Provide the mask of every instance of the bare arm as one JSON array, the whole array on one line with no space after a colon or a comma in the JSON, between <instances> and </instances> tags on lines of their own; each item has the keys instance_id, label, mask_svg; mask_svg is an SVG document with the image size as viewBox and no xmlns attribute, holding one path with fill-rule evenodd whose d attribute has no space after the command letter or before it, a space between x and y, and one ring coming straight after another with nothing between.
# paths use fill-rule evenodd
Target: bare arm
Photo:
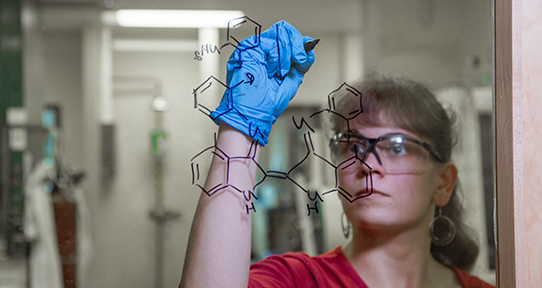
<instances>
[{"instance_id":1,"label":"bare arm","mask_svg":"<svg viewBox=\"0 0 542 288\"><path fill-rule=\"evenodd\" d=\"M200 198L192 226L181 281L181 287L247 287L250 261L252 216L247 214L246 206L247 202L243 194L233 188L227 188L218 192L211 197L202 192ZM244 134L222 122L219 128L217 147L231 157L238 156L246 156L251 148L252 139ZM257 165L251 160L237 159L230 161L228 182L243 191L252 191L256 179ZM218 183L226 183L226 176L227 162L215 155L212 162L204 188L209 189L213 187ZM254 160L258 160L260 146L257 145L258 150Z\"/></svg>"},{"instance_id":2,"label":"bare arm","mask_svg":"<svg viewBox=\"0 0 542 288\"><path fill-rule=\"evenodd\" d=\"M190 235L181 282L181 287L247 287L250 263L252 218L247 207L247 195L253 188L256 178L259 145L252 147L253 138L263 144L267 143L272 124L286 108L289 102L294 96L306 73L314 62L314 52L305 50L304 43L312 39L301 35L292 25L284 21L279 21L258 36L251 36L240 42L227 63L229 91L216 109L208 116L221 121L216 147L229 157L214 156L204 188L206 192L221 183L227 183L233 186L222 189L210 197L203 193L200 197ZM242 158L258 148L253 158Z\"/></svg>"}]
</instances>

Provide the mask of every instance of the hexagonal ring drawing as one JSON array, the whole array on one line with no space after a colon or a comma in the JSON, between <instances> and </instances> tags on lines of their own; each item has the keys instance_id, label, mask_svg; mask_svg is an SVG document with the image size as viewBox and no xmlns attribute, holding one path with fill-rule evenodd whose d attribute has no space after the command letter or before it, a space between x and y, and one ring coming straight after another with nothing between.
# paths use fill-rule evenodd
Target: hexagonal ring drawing
<instances>
[{"instance_id":1,"label":"hexagonal ring drawing","mask_svg":"<svg viewBox=\"0 0 542 288\"><path fill-rule=\"evenodd\" d=\"M209 116L212 111L210 108L217 104L215 103L207 103L205 96L208 95L214 96L212 94L221 95L228 91L229 87L221 81L213 76L211 76L208 78L196 88L192 92L194 99L194 109L197 109L205 115ZM212 100L217 100L215 99L209 99ZM214 98L213 96L209 98Z\"/></svg>"},{"instance_id":2,"label":"hexagonal ring drawing","mask_svg":"<svg viewBox=\"0 0 542 288\"><path fill-rule=\"evenodd\" d=\"M362 113L363 113L362 100L362 93L352 86L345 82L339 86L339 87L328 94L328 108L318 111L314 113L310 116L311 118L323 112L327 112L335 115L345 120L347 124L347 129L350 130L350 121ZM344 95L341 97L354 97L356 105L352 105L349 111L342 114L337 112L336 102L335 100L338 95ZM342 90L347 90L343 93Z\"/></svg>"},{"instance_id":3,"label":"hexagonal ring drawing","mask_svg":"<svg viewBox=\"0 0 542 288\"><path fill-rule=\"evenodd\" d=\"M223 44L220 48L221 49L226 46L230 45L237 48L240 42L247 37L254 36L254 42L245 49L253 48L259 46L260 44L261 25L253 20L246 16L242 16L228 21L227 36L227 43ZM245 33L235 33L237 28L239 28L242 26L246 26L243 28L249 28L242 31L249 31L254 34L248 35L242 35ZM245 27L247 26L253 26L251 27Z\"/></svg>"}]
</instances>

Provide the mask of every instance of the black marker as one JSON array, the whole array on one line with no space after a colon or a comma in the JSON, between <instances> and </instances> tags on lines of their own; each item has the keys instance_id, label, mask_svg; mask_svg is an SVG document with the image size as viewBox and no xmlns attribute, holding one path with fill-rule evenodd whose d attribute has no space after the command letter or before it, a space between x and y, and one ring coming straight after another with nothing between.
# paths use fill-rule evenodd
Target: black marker
<instances>
[{"instance_id":1,"label":"black marker","mask_svg":"<svg viewBox=\"0 0 542 288\"><path fill-rule=\"evenodd\" d=\"M314 49L315 46L319 43L320 39L314 39L316 40L311 40L307 42L304 44L304 48L305 52L308 52Z\"/></svg>"}]
</instances>

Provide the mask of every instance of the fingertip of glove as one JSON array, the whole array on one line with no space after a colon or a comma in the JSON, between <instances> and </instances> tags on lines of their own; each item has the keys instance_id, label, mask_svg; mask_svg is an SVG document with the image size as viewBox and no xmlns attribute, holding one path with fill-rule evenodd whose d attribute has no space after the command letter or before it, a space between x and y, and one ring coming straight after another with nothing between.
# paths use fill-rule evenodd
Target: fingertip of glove
<instances>
[{"instance_id":1,"label":"fingertip of glove","mask_svg":"<svg viewBox=\"0 0 542 288\"><path fill-rule=\"evenodd\" d=\"M305 62L305 64L310 65L314 64L315 60L315 53L313 51L309 51L307 54L307 58Z\"/></svg>"},{"instance_id":2,"label":"fingertip of glove","mask_svg":"<svg viewBox=\"0 0 542 288\"><path fill-rule=\"evenodd\" d=\"M313 48L307 51L305 44L311 41L315 41L312 37L306 36L304 36L302 42L303 43L295 43L291 46L293 46L293 53L292 57L295 63L300 64L306 63L309 62L314 61L314 55Z\"/></svg>"}]
</instances>

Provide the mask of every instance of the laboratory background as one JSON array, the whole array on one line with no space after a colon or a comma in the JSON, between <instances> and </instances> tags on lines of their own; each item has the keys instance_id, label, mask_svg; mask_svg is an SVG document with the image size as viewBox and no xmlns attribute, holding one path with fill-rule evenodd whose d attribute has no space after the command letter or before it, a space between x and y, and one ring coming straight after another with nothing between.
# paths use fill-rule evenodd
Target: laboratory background
<instances>
[{"instance_id":1,"label":"laboratory background","mask_svg":"<svg viewBox=\"0 0 542 288\"><path fill-rule=\"evenodd\" d=\"M275 125L268 145L262 149L258 184L252 208L253 224L252 260L257 261L269 255L300 250L312 255L323 253L347 242L342 232L340 193L321 194L336 188L332 168L323 161L315 161L314 153L328 158L329 136L322 122L300 122L329 107L329 97L370 73L404 77L426 84L445 105L458 113L459 142L452 157L458 167L467 222L476 232L481 250L472 274L488 282L495 283L493 126L493 49L493 0L294 0L248 1L240 0L156 0L0 0L0 288L47 287L178 287L191 223L209 164L217 127L207 115L215 108L226 89L226 61L240 39L257 34L282 19L292 24L304 35L321 40L314 49L316 60L295 97Z\"/></svg>"}]
</instances>

